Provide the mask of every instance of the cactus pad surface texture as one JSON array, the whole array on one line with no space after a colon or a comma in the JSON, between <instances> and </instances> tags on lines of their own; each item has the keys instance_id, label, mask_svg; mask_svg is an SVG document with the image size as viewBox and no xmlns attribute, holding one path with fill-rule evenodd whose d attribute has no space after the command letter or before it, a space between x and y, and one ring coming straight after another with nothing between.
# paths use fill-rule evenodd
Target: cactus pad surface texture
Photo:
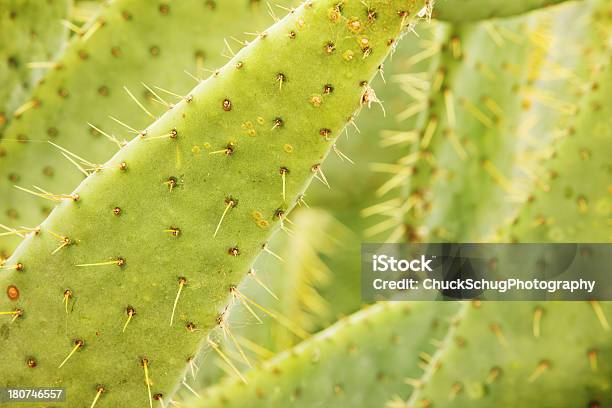
<instances>
[{"instance_id":1,"label":"cactus pad surface texture","mask_svg":"<svg viewBox=\"0 0 612 408\"><path fill-rule=\"evenodd\" d=\"M0 139L2 137L4 129L13 117L29 105L23 105L34 86L61 50L68 36L68 29L62 26L61 20L68 16L71 0L37 1L13 0L5 0L0 3L0 80L3 84L0 88Z\"/></svg>"},{"instance_id":2,"label":"cactus pad surface texture","mask_svg":"<svg viewBox=\"0 0 612 408\"><path fill-rule=\"evenodd\" d=\"M48 201L30 200L25 192L15 189L15 184L29 189L34 185L48 191L64 192L73 190L86 176L63 156L61 150L49 142L66 149L89 162L79 164L89 172L93 164L102 164L112 157L120 145L133 137L133 133L114 119L137 129L145 128L152 119L132 98L130 94L152 115L159 116L170 105L178 102L177 94L184 95L195 85L194 78L206 76L209 69L215 69L227 62L225 55L230 55L230 49L223 50L225 37L243 37L243 31L257 32L267 27L271 20L264 5L255 2L236 0L225 2L190 0L178 2L139 0L121 0L102 5L99 15L84 25L80 34L73 37L42 83L33 89L19 120L15 120L5 131L5 138L0 145L0 223L9 226L36 226L47 216L54 206ZM4 237L0 243L0 259L7 258L20 241L19 237ZM230 47L236 50L241 46L232 40ZM288 6L291 2L280 1L280 5Z\"/></svg>"},{"instance_id":3,"label":"cactus pad surface texture","mask_svg":"<svg viewBox=\"0 0 612 408\"><path fill-rule=\"evenodd\" d=\"M443 342L455 318L462 313L463 305L456 302L422 303L398 302L374 305L343 319L288 351L282 353L246 374L247 384L232 379L203 391L200 399L194 399L188 406L197 408L210 407L326 407L330 406L339 407L354 406L373 407L382 406L394 396L408 396L412 388L406 384L406 379L419 377L426 360L436 351L436 341Z\"/></svg>"},{"instance_id":4,"label":"cactus pad surface texture","mask_svg":"<svg viewBox=\"0 0 612 408\"><path fill-rule=\"evenodd\" d=\"M258 36L225 66L197 87L147 128L135 128L136 137L105 164L95 168L73 192L61 194L41 193L39 197L61 202L43 224L29 235L2 267L1 283L8 289L0 304L13 315L3 315L0 364L7 369L2 385L60 384L68 389L69 406L82 406L95 401L98 406L149 406L174 390L181 372L203 343L215 348L207 334L224 321L221 312L229 299L245 300L235 288L277 225L281 214L291 208L319 168L334 140L357 109L376 99L368 83L409 22L407 15L414 15L423 6L411 1L380 1L369 4L351 3L339 9L333 1L308 2Z\"/></svg>"}]
</instances>

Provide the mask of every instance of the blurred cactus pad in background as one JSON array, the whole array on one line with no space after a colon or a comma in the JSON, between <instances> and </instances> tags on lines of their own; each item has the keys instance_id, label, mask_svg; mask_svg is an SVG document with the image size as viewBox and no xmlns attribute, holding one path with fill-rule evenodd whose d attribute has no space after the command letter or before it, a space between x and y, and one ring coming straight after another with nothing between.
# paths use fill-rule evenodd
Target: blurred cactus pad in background
<instances>
[{"instance_id":1,"label":"blurred cactus pad in background","mask_svg":"<svg viewBox=\"0 0 612 408\"><path fill-rule=\"evenodd\" d=\"M0 0L0 387L65 387L65 403L28 402L30 407L407 407L612 407L612 302L391 302L364 305L360 293L360 245L365 242L612 242L612 2L608 0L308 0L113 0Z\"/></svg>"}]
</instances>

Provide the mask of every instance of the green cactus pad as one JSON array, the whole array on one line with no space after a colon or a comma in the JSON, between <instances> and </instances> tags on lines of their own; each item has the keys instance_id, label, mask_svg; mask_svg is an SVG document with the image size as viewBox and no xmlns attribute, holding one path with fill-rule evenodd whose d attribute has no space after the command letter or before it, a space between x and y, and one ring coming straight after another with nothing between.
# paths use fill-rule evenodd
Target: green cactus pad
<instances>
[{"instance_id":1,"label":"green cactus pad","mask_svg":"<svg viewBox=\"0 0 612 408\"><path fill-rule=\"evenodd\" d=\"M612 188L610 184L612 173L612 129L609 124L612 111L609 101L612 97L612 83L610 79L612 72L610 36L610 25L612 21L612 3L604 1L591 1L583 5L570 17L576 21L574 31L565 33L575 41L569 49L578 60L572 76L578 82L576 95L570 93L566 98L578 98L576 113L567 117L558 131L560 136L553 147L553 153L538 175L538 182L527 203L507 230L511 240L529 242L611 242Z\"/></svg>"},{"instance_id":2,"label":"green cactus pad","mask_svg":"<svg viewBox=\"0 0 612 408\"><path fill-rule=\"evenodd\" d=\"M0 138L2 138L3 131L16 110L19 112L35 84L55 58L56 54L61 50L68 35L68 30L61 25L61 20L68 16L71 0L34 1L18 0L3 0L0 4L0 84ZM39 63L34 66L29 66L30 63Z\"/></svg>"},{"instance_id":3,"label":"green cactus pad","mask_svg":"<svg viewBox=\"0 0 612 408\"><path fill-rule=\"evenodd\" d=\"M37 231L30 234L3 267L1 281L7 292L0 301L3 316L0 365L7 370L2 385L60 384L68 389L69 406L83 406L97 400L97 406L145 406L172 393L180 375L203 342L214 347L214 342L206 337L222 318L218 315L231 296L235 304L244 298L233 287L242 279L278 223L281 213L293 207L314 175L320 175L319 166L339 133L357 109L376 99L368 84L419 6L411 1L373 1L367 6L358 2L338 8L333 0L305 4L259 36L223 67L146 129L138 128L139 135L101 167L94 170L78 188L68 195L43 195L61 202Z\"/></svg>"},{"instance_id":4,"label":"green cactus pad","mask_svg":"<svg viewBox=\"0 0 612 408\"><path fill-rule=\"evenodd\" d=\"M412 166L414 175L409 182L410 188L406 218L406 236L412 240L468 241L490 239L495 236L497 226L513 215L527 195L521 187L528 182L527 176L518 169L527 170L544 154L530 142L535 132L523 125L536 116L524 102L529 96L529 88L540 76L542 56L547 49L534 46L529 39L535 36L547 34L542 27L547 19L522 18L452 28L442 52L441 63L432 85L429 107L422 119L419 142L412 154L418 157ZM537 135L542 146L550 136L542 132ZM547 118L554 118L554 112L546 111Z\"/></svg>"},{"instance_id":5,"label":"green cactus pad","mask_svg":"<svg viewBox=\"0 0 612 408\"><path fill-rule=\"evenodd\" d=\"M384 110L378 107L361 112L355 122L337 142L337 152L330 154L322 166L329 186L317 179L309 188L301 206L287 214L284 233L275 234L268 247L284 260L273 257L259 257L254 266L257 279L247 278L242 282L241 290L263 307L282 311L285 316L290 316L294 326L308 333L317 333L342 317L355 312L362 307L359 282L360 265L359 256L363 234L373 217L363 218L360 213L365 208L378 203L379 196L371 192L388 177L388 173L371 170L382 163L394 160L403 154L402 142L391 150L377 140L405 128L406 122L399 119L398 114L414 101L413 95L398 85L398 76L427 70L430 65L429 60L413 63L415 57L429 48L441 23L419 25L417 41L402 41L383 66L385 83L377 82L376 91L378 97L383 103ZM245 351L252 361L260 361L297 344L302 339L282 322L269 318L259 325L245 309L237 309L230 316L234 335L246 342ZM200 365L194 383L201 388L215 384L221 374L234 375L222 359L205 350L206 363ZM221 339L220 346L229 353L236 352L232 339ZM256 279L272 290L273 297ZM184 394L192 394L188 389L183 389Z\"/></svg>"},{"instance_id":6,"label":"green cactus pad","mask_svg":"<svg viewBox=\"0 0 612 408\"><path fill-rule=\"evenodd\" d=\"M406 405L410 408L423 407L447 407L452 408L473 407L512 406L552 408L561 407L604 407L612 404L612 368L609 363L612 359L612 332L607 323L612 315L612 303L562 302L537 303L497 302L474 303L468 312L459 322L452 342L438 354L436 367L430 367L431 375L424 381L424 387L413 394Z\"/></svg>"},{"instance_id":7,"label":"green cactus pad","mask_svg":"<svg viewBox=\"0 0 612 408\"><path fill-rule=\"evenodd\" d=\"M425 58L443 35L445 24L434 22L419 29L419 40L415 42L401 42L393 56L384 66L385 84L377 88L377 93L383 102L384 112L377 108L363 113L356 122L359 132L355 131L347 140L342 140L337 147L355 163L351 164L345 159L333 155L325 163L324 169L332 189L318 183L309 189L307 199L310 206L318 206L330 212L353 232L353 238L342 241L339 248L327 263L332 272L330 285L320 289L323 296L329 299L330 315L336 318L358 310L361 300L360 273L360 254L362 242L380 242L380 237L385 233L393 236L395 232L402 229L402 223L391 219L394 215L395 200L390 191L394 185L406 185L411 176L402 165L394 162L402 158L413 143L413 135L409 131L417 125L418 117L403 118L402 113L415 104L420 103L420 85L426 83L433 66L430 58ZM408 84L407 78L415 81Z\"/></svg>"},{"instance_id":8,"label":"green cactus pad","mask_svg":"<svg viewBox=\"0 0 612 408\"><path fill-rule=\"evenodd\" d=\"M170 103L178 102L177 98L157 88L184 95L194 86L196 81L185 72L202 77L209 75L207 69L215 69L224 64L231 52L224 44L224 38L233 50L238 50L241 45L230 38L244 38L244 31L256 32L267 27L272 21L264 4L247 0L223 1L188 0L177 2L138 0L121 0L102 6L101 14L82 28L84 34L75 36L53 70L48 72L43 83L34 90L31 100L35 104L7 129L0 147L0 223L9 226L35 226L43 220L53 207L49 202L27 200L27 194L15 189L14 184L30 188L35 185L49 191L64 192L73 190L84 177L49 141L63 147L93 163L105 163L117 150L117 146L96 129L116 137L118 141L130 140L133 135L109 116L115 117L137 129L145 127L151 119L130 97L123 87L128 89L150 113L160 115L165 109L142 84ZM8 256L21 240L3 236L0 240L0 258ZM291 5L291 1L282 0L279 5Z\"/></svg>"},{"instance_id":9,"label":"green cactus pad","mask_svg":"<svg viewBox=\"0 0 612 408\"><path fill-rule=\"evenodd\" d=\"M421 376L426 363L436 350L436 345L441 344L458 309L459 303L418 303L399 302L375 305L341 320L337 323L293 348L280 354L246 374L248 384L230 380L201 392L201 399L186 405L192 408L233 407L340 407L382 407L393 396L400 398L410 394L412 387L406 383Z\"/></svg>"},{"instance_id":10,"label":"green cactus pad","mask_svg":"<svg viewBox=\"0 0 612 408\"><path fill-rule=\"evenodd\" d=\"M449 31L439 53L437 73L431 76L431 88L428 96L422 98L421 105L411 111L415 115L420 111L421 118L413 133L418 133L419 138L396 166L412 176L404 183L397 184L401 200L397 211L389 214L391 220L404 215L404 236L411 241L468 241L498 240L505 235L499 230L510 221L524 204L533 188L533 176L548 158L559 127L574 111L573 104L559 92L568 88L567 74L577 62L571 58L562 59L551 51L563 48L563 41L555 37L585 7L569 3L547 13L540 12L517 18L456 26Z\"/></svg>"},{"instance_id":11,"label":"green cactus pad","mask_svg":"<svg viewBox=\"0 0 612 408\"><path fill-rule=\"evenodd\" d=\"M551 6L566 0L517 0L513 1L497 0L436 0L434 17L439 19L458 23L470 21L481 20L498 17L506 17L524 13L536 9Z\"/></svg>"}]
</instances>

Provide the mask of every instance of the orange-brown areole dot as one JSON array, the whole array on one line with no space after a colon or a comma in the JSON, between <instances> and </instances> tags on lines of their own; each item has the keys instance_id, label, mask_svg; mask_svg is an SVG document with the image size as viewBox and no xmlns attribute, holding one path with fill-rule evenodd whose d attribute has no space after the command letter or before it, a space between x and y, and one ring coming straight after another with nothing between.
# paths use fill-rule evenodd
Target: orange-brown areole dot
<instances>
[{"instance_id":1,"label":"orange-brown areole dot","mask_svg":"<svg viewBox=\"0 0 612 408\"><path fill-rule=\"evenodd\" d=\"M7 294L9 298L9 299L14 301L19 299L19 291L17 287L13 285L9 285L7 289Z\"/></svg>"}]
</instances>

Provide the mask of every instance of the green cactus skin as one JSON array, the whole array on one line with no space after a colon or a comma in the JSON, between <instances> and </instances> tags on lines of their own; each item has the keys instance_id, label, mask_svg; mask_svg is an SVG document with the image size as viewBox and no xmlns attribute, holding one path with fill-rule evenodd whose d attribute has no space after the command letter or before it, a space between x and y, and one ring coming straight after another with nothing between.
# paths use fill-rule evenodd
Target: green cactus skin
<instances>
[{"instance_id":1,"label":"green cactus skin","mask_svg":"<svg viewBox=\"0 0 612 408\"><path fill-rule=\"evenodd\" d=\"M410 1L372 1L368 6L355 2L338 9L334 0L305 3L240 51L223 69L202 83L84 181L72 194L56 198L63 200L36 232L29 235L4 265L1 281L6 290L0 301L1 310L16 310L14 317L3 315L0 365L7 369L2 385L60 384L67 388L68 406L83 406L98 397L97 406L147 406L157 393L170 395L183 371L213 327L234 286L246 273L278 222L279 210L287 211L295 204L343 127L358 108L374 98L367 84L409 22L405 15L415 15L421 6ZM169 324L176 295L180 293L173 325Z\"/></svg>"},{"instance_id":2,"label":"green cactus skin","mask_svg":"<svg viewBox=\"0 0 612 408\"><path fill-rule=\"evenodd\" d=\"M540 12L507 20L461 25L450 28L438 62L438 71L431 79L432 86L429 99L424 98L420 123L415 127L421 138L400 162L413 174L407 182L399 185L399 195L405 197L390 218L405 218L405 237L410 241L476 241L505 239L500 229L511 220L526 201L533 188L533 175L546 163L551 151L550 146L557 136L558 128L576 109L559 89L568 88L568 78L559 77L560 72L570 71L576 62L571 58L561 59L550 51L562 47L561 42L550 43L540 39L554 37L581 8L577 5L568 3L546 13ZM553 24L558 19L563 22Z\"/></svg>"},{"instance_id":3,"label":"green cactus skin","mask_svg":"<svg viewBox=\"0 0 612 408\"><path fill-rule=\"evenodd\" d=\"M612 303L593 304L570 302L485 302L473 304L458 324L452 341L435 356L435 365L430 367L428 376L423 379L423 387L416 390L405 406L410 408L423 407L469 407L514 406L552 408L561 407L604 407L612 404L612 368L609 363L612 359L612 332L594 310L600 310L608 320L612 314Z\"/></svg>"},{"instance_id":4,"label":"green cactus skin","mask_svg":"<svg viewBox=\"0 0 612 408\"><path fill-rule=\"evenodd\" d=\"M76 25L80 26L90 21L96 17L100 12L104 4L104 0L75 0L73 7L70 14L70 20Z\"/></svg>"},{"instance_id":5,"label":"green cactus skin","mask_svg":"<svg viewBox=\"0 0 612 408\"><path fill-rule=\"evenodd\" d=\"M68 35L68 30L61 25L61 20L67 17L71 4L71 0L55 0L46 2L21 0L3 0L0 5L0 84L0 140L3 135L3 131L16 110L22 106L34 85L44 73L45 68L31 68L26 64L34 62L46 62L53 61L56 55L61 49Z\"/></svg>"},{"instance_id":6,"label":"green cactus skin","mask_svg":"<svg viewBox=\"0 0 612 408\"><path fill-rule=\"evenodd\" d=\"M399 119L398 114L414 101L413 96L399 87L396 75L426 71L431 64L415 56L428 49L440 24L424 24L418 27L418 41L401 41L383 68L385 83L378 82L376 92L384 107L362 111L355 123L359 131L353 126L348 126L346 136L341 136L337 143L339 153L329 155L322 167L330 187L317 180L309 187L303 203L288 214L284 224L287 230L274 236L268 247L284 261L271 256L258 258L254 266L257 278L275 294L276 299L254 279L245 279L239 289L260 305L292 317L291 321L301 332L316 333L341 318L357 311L362 307L359 282L360 265L359 261L360 243L370 222L359 214L362 209L378 203L379 197L371 192L386 180L388 173L372 171L372 166L397 159L403 154L402 142L392 150L375 142L382 131L389 135L406 127L406 122ZM303 339L276 319L268 318L260 325L245 309L236 309L228 316L234 335L246 342L243 348L251 361L261 361L296 344ZM221 358L204 349L202 358L206 363L200 364L195 383L200 389L217 383L224 374L235 375ZM237 353L231 338L220 338L220 347L227 353ZM191 391L184 389L183 394L191 395ZM257 345L256 349L248 347L253 343Z\"/></svg>"},{"instance_id":7,"label":"green cactus skin","mask_svg":"<svg viewBox=\"0 0 612 408\"><path fill-rule=\"evenodd\" d=\"M200 392L201 398L185 405L190 408L232 407L339 406L367 407L378 406L403 407L450 407L533 406L552 408L563 406L604 407L612 401L611 383L612 370L607 362L612 359L612 334L608 321L612 311L612 303L564 302L457 302L419 303L397 302L377 305L351 316L246 374L248 385L230 380ZM427 363L422 371L416 368L419 356L424 356ZM454 322L432 328L427 320ZM401 316L406 308L412 309L411 315ZM454 318L446 320L452 310ZM577 326L580 330L566 330Z\"/></svg>"},{"instance_id":8,"label":"green cactus skin","mask_svg":"<svg viewBox=\"0 0 612 408\"><path fill-rule=\"evenodd\" d=\"M229 325L242 350L254 364L270 358L276 353L284 351L338 320L331 313L338 299L329 302L320 293L321 288L331 285L336 276L327 266L330 258L342 254L343 242L354 242L349 230L334 218L331 213L322 209L302 206L294 209L284 220L285 231L274 235L270 242L269 249L278 256L259 257L248 277L241 282L239 290L251 299L276 315L283 315L280 319L268 316L262 319L262 325L244 308L233 308L227 319ZM204 349L196 361L203 361L188 376L188 380L193 379L193 388L200 389L216 384L225 376L234 377L236 374L221 357L209 349ZM224 353L242 360L238 349L230 337L218 336L218 345ZM179 401L194 394L186 387L174 399Z\"/></svg>"},{"instance_id":9,"label":"green cactus skin","mask_svg":"<svg viewBox=\"0 0 612 408\"><path fill-rule=\"evenodd\" d=\"M419 303L397 302L374 305L341 320L337 323L293 348L280 354L246 374L248 385L230 379L201 393L201 398L185 405L194 408L231 407L356 407L382 407L391 395L397 394L398 398L410 393L411 387L406 384L407 379L420 377L422 373L421 367L436 350L435 344L442 341L458 309L459 303Z\"/></svg>"},{"instance_id":10,"label":"green cactus skin","mask_svg":"<svg viewBox=\"0 0 612 408\"><path fill-rule=\"evenodd\" d=\"M524 13L536 9L551 6L566 0L519 0L515 1L493 0L481 1L483 0L459 0L455 1L447 0L436 0L434 18L451 22L463 22L488 19L498 17L506 17Z\"/></svg>"},{"instance_id":11,"label":"green cactus skin","mask_svg":"<svg viewBox=\"0 0 612 408\"><path fill-rule=\"evenodd\" d=\"M602 362L610 359L609 304L515 303L511 305L487 302L468 311L447 351L441 350L432 366L440 367L440 377L433 368L422 383L432 382L422 390L418 390L408 404L392 400L388 406L450 406L536 406L553 407L569 405L590 407L605 406L609 403L610 371L601 368ZM539 100L537 90L551 92L560 103L566 99L559 90L559 86L567 88L568 81L550 68L563 67L568 70L581 61L569 61L559 57L583 54L559 45L598 43L606 37L605 9L599 11L591 23L583 18L590 13L584 4L569 4L549 15L543 13L461 29L462 48L472 60L475 68L472 73L460 66L452 81L454 93L473 96L475 105L483 100L482 95L473 95L474 83L485 83L479 88L491 90L504 114L503 121L493 121L495 130L490 130L461 107L457 108L459 129L474 129L469 134L484 134L483 139L492 139L493 145L480 143L471 149L475 152L490 152L497 167L510 175L511 185L520 187L519 193L530 187L514 175L517 159L504 153L514 148L523 168L528 157L531 162L527 165L537 168L542 159L543 150L534 151L512 139L519 130L512 124L533 122L532 117L540 119L529 132L549 144L556 126L571 118L571 124L582 123L580 133L587 132L586 123L604 124L605 111L601 108L607 89L581 103L588 108L590 122L576 120L569 105L558 106L556 111ZM501 208L509 193L483 169L481 161L474 161L465 174L465 180L480 180L473 184L480 189L464 198L456 195L453 203L444 198L444 190L438 187L432 213L440 215L427 220L435 225L447 225L456 218L456 202L472 203L477 209L464 211L466 220L482 219L480 231L469 230L465 225L453 229L453 237L474 237L492 233L483 226L500 224L524 199L517 200L511 207ZM592 137L568 148L566 156L573 157L582 150L581 163L585 160L583 145L593 144L603 154L589 167L579 171L579 179L596 175L606 177L604 136L610 139L605 130L600 131L602 139ZM586 192L599 198L599 208L588 225L596 230L595 236L585 230L575 236L583 240L610 240L601 235L605 213L605 182L595 182L597 192ZM219 398L230 406L244 404L243 399L250 396L249 392L222 385L211 389L204 405L194 402L193 406L217 406L208 399ZM601 89L608 64L588 61L588 67L596 67L595 71L578 72L581 78L593 78L586 88ZM446 152L441 161L451 168L464 167L446 138L435 151ZM559 240L558 235L550 236L519 224L524 241L544 241ZM540 201L540 211L549 211L559 199L541 192L545 199L531 199L526 209ZM570 34L571 40L558 35L568 23L581 21ZM580 29L603 29L595 39L583 39ZM575 384L579 377L581 386L560 394L558 383ZM567 325L588 326L576 334L558 332ZM489 31L493 28L498 33L503 33L501 47L492 42ZM264 399L257 401L271 406L290 404L278 397L280 401ZM433 106L427 115L446 115L444 103L441 110ZM545 46L530 40L551 37L556 41ZM471 367L475 360L479 366L464 382L466 367ZM307 377L310 366L291 367ZM483 210L484 199L498 198L487 210ZM284 382L279 388L290 390L301 382L294 379L288 387ZM607 55L601 45L587 55ZM507 392L521 385L535 392ZM492 366L480 365L484 357L492 356ZM499 65L483 67L483 61L499 61ZM567 214L575 213L577 203L571 202ZM349 394L358 393L362 386L344 390ZM266 395L268 388L260 385L257 393ZM498 87L489 85L491 76L495 77ZM264 370L257 370L249 378L261 376ZM561 55L548 55L556 50L565 50ZM438 186L450 186L457 177ZM506 354L516 344L519 351ZM576 218L570 218L568 225L576 225ZM360 401L352 406L371 406ZM508 139L508 148L499 144ZM306 405L315 403L305 397ZM570 350L569 358L565 358L565 350ZM576 161L563 158L565 163ZM512 65L515 60L524 62ZM552 20L556 26L548 26Z\"/></svg>"},{"instance_id":12,"label":"green cactus skin","mask_svg":"<svg viewBox=\"0 0 612 408\"><path fill-rule=\"evenodd\" d=\"M331 188L321 183L316 183L309 188L306 200L310 206L328 211L352 232L352 236L339 238L340 244L333 256L326 257L325 261L331 271L329 284L319 287L322 297L334 300L329 302L327 315L335 319L354 312L361 307L361 290L359 282L361 242L375 242L377 238L370 233L371 224L384 218L372 211L371 206L380 204L381 197L385 200L384 188L379 188L388 178L390 168L386 164L402 157L406 145L410 144L409 140L396 139L397 143L390 147L386 145L389 141L385 136L395 135L410 126L415 126L417 117L402 119L400 114L416 100L411 88L409 93L399 79L401 75L409 74L417 76L430 69L430 60L418 57L428 52L432 44L439 36L439 23L419 27L419 41L400 43L392 58L384 66L385 85L377 88L377 94L383 102L384 110L375 108L361 114L356 122L360 132L354 130L347 140L343 137L337 147L355 163L351 164L334 154L324 163L324 170Z\"/></svg>"},{"instance_id":13,"label":"green cactus skin","mask_svg":"<svg viewBox=\"0 0 612 408\"><path fill-rule=\"evenodd\" d=\"M471 309L459 323L455 342L436 356L436 362L423 382L426 386L417 390L406 403L406 407L437 406L459 407L526 406L550 407L567 406L603 407L609 405L612 398L610 390L611 370L601 362L611 360L609 316L612 312L611 303L547 302L503 303L485 302ZM608 16L604 2L569 5L557 29L563 31L569 21L576 22L575 29L559 40L564 46L562 54L568 69L568 57L576 57L577 61L569 62L583 67L576 72L578 78L590 78L602 88L589 86L596 91L581 101L577 116L573 117L570 109L556 116L562 126L567 124L567 117L576 128L572 135L560 140L557 152L546 164L546 168L565 173L558 180L564 187L574 179L573 185L593 189L582 194L590 193L601 209L610 208L605 202L605 177L606 148L599 135L609 138L609 133L595 131L604 123L605 112L594 108L609 92L603 79L609 77L609 52L600 39L608 37L597 30L607 26L601 23ZM571 241L609 241L604 223L609 213L599 211L578 216L581 204L566 197L562 201L551 184L544 193L537 191L524 207L512 230L514 240L529 242ZM546 223L534 228L534 211L558 214L557 223ZM579 156L584 146L593 146L593 151L601 152L601 156ZM587 47L588 53L576 52L576 48L585 44L598 44ZM567 327L581 327L568 332ZM599 57L608 58L600 64ZM558 384L573 384L566 388ZM568 80L562 84L568 88ZM552 44L551 49L560 49Z\"/></svg>"},{"instance_id":14,"label":"green cactus skin","mask_svg":"<svg viewBox=\"0 0 612 408\"><path fill-rule=\"evenodd\" d=\"M330 215L351 230L344 232L335 227L332 234L337 244L332 256L324 256L324 262L333 273L329 274L329 284L318 286L324 298L333 299L328 305L326 315L334 320L344 315L355 312L360 309L359 262L360 244L362 240L372 240L366 233L371 221L361 215L364 209L379 202L379 194L371 194L375 188L386 180L388 173L375 171L381 162L391 161L403 155L402 143L393 150L374 142L382 133L391 134L404 129L407 123L398 116L414 99L399 86L397 76L402 73L428 71L429 61L414 62L414 56L426 51L430 43L436 36L436 24L420 26L418 41L401 42L390 60L385 63L384 70L385 84L378 83L377 94L383 102L384 110L377 108L362 112L355 122L359 130L349 128L350 135L339 140L338 147L354 164L339 155L333 155L324 163L323 168L330 187L322 183L315 183L309 189L305 199L308 205L321 213L322 225L328 224ZM291 265L287 263L275 263L277 270L270 274L283 276L296 271L287 269ZM293 251L290 247L292 238L287 237L289 248L280 248L279 252L286 260ZM321 320L319 327L305 324L309 328L320 330L328 324ZM287 225L295 230L295 240L301 240L299 229ZM291 213L289 217L292 221L301 215ZM260 269L268 270L267 265ZM285 296L282 290L279 297Z\"/></svg>"},{"instance_id":15,"label":"green cactus skin","mask_svg":"<svg viewBox=\"0 0 612 408\"><path fill-rule=\"evenodd\" d=\"M506 198L490 208L508 208L504 211L482 210L484 225L502 226L514 218L514 226L488 234L489 239L536 241L563 241L572 236L580 241L610 241L611 237L605 226L612 205L606 189L610 171L608 160L610 144L605 141L611 137L606 125L607 117L603 101L607 96L603 77L609 73L609 46L601 39L609 38L609 18L610 6L603 3L587 2L564 5L546 13L535 13L523 19L533 31L525 37L533 38L532 50L520 65L530 67L521 74L522 79L514 85L518 91L516 99L501 98L504 115L503 121L495 125L496 131L507 133L501 140L513 140L512 134L524 141L501 149L496 154L502 157L509 150L516 152L512 168L500 165L498 160L488 160L494 164L492 175L498 172L508 191L505 195L469 193L469 185L482 189L483 182L474 182L470 172L453 172L462 175L463 185L456 189L462 193L452 201L469 202L470 197L476 202L492 202L491 197ZM475 237L464 234L436 234L431 227L453 225L452 218L469 219L461 207L441 213L449 216L443 219L436 215L435 204L425 223L438 239L470 240ZM507 117L511 107L521 104L522 108L510 123L520 125L514 129L507 129ZM441 186L432 193L438 203L449 203L443 196L450 186ZM589 85L594 89L585 99L580 97ZM523 174L523 180L516 180L516 173ZM503 73L496 73L497 80L503 79ZM566 30L569 23L573 26L571 33ZM545 146L538 151L531 146ZM535 180L525 180L524 174ZM520 208L520 214L516 218L516 210ZM586 176L590 183L583 183Z\"/></svg>"},{"instance_id":16,"label":"green cactus skin","mask_svg":"<svg viewBox=\"0 0 612 408\"><path fill-rule=\"evenodd\" d=\"M494 237L496 226L513 214L525 194L518 186L526 182L526 177L516 170L517 162L530 154L535 161L539 152L528 152L534 148L525 140L529 135L521 127L528 114L522 102L527 97L526 87L536 79L543 50L529 45L529 37L538 31L537 23L532 27L529 19L519 18L507 21L490 22L451 29L433 85L429 108L422 119L419 144L412 153L419 156L413 167L415 175L411 178L408 200L414 203L406 213L406 235L409 240L473 241Z\"/></svg>"},{"instance_id":17,"label":"green cactus skin","mask_svg":"<svg viewBox=\"0 0 612 408\"><path fill-rule=\"evenodd\" d=\"M280 294L278 301L262 293L257 298L268 298L272 307L282 311L284 315L291 316L291 320L307 333L313 333L330 324L330 309L329 302L320 295L317 288L324 287L329 283L332 272L326 265L325 260L337 253L340 247L350 236L349 231L329 213L319 209L305 208L292 212L291 216L292 224L284 224L293 234L289 239L287 244L279 254L283 259L283 263L275 259L276 264L282 267L282 271L275 271L279 275L274 293ZM301 338L287 329L273 331L268 327L264 327L267 333L272 332L274 349L283 350L295 344Z\"/></svg>"},{"instance_id":18,"label":"green cactus skin","mask_svg":"<svg viewBox=\"0 0 612 408\"><path fill-rule=\"evenodd\" d=\"M610 60L611 46L609 41L612 16L612 4L604 1L592 1L580 5L580 9L571 16L576 19L575 29L565 35L574 37L573 46L568 49L580 62L575 69L575 75L579 80L580 85L577 114L567 117L559 139L554 146L554 152L538 176L540 181L523 208L507 231L510 240L529 242L612 242L612 233L610 229L612 206L610 179L612 174L612 131L609 124L612 111L609 101L612 96L612 64ZM575 37L583 40L576 42Z\"/></svg>"},{"instance_id":19,"label":"green cactus skin","mask_svg":"<svg viewBox=\"0 0 612 408\"><path fill-rule=\"evenodd\" d=\"M397 116L415 99L398 85L396 74L417 73L428 70L429 61L413 62L418 55L429 47L439 24L424 24L419 27L419 40L400 42L392 57L384 65L385 84L377 82L377 95L383 102L384 110L376 108L362 112L355 121L359 131L353 126L348 127L346 137L341 136L337 144L340 153L330 155L322 167L330 187L321 182L315 182L309 187L303 204L289 213L285 222L286 233L275 234L268 247L284 261L271 257L260 257L254 266L259 279L272 289L278 300L253 279L246 279L241 290L264 307L279 310L301 329L313 333L323 329L343 316L353 313L361 308L359 279L360 267L359 259L360 245L370 221L359 215L362 209L378 202L378 196L371 193L377 185L384 183L388 173L371 171L372 166L398 158L403 154L401 142L393 151L375 142L382 130L390 134L404 128L407 124ZM263 325L257 324L246 311L235 311L229 318L237 322L234 333L272 352L282 351L300 341L299 337L274 319L267 319ZM216 375L209 370L217 371L216 363L201 366L197 385L210 385ZM268 358L271 353L265 352L260 355L252 354L249 359ZM231 339L227 339L228 349L234 349Z\"/></svg>"},{"instance_id":20,"label":"green cactus skin","mask_svg":"<svg viewBox=\"0 0 612 408\"><path fill-rule=\"evenodd\" d=\"M256 362L270 358L273 354L287 349L338 320L335 314L337 303L349 303L348 300L336 298L330 301L323 297L321 291L334 283L337 277L327 265L332 257L344 255L345 242L356 242L356 237L329 212L319 208L295 208L284 221L284 233L275 234L268 248L280 257L259 257L249 277L242 282L239 288L242 293L276 315L283 314L280 319L268 317L260 325L245 308L234 308L228 318L228 322L235 336L243 341L243 350L251 361ZM235 375L221 357L204 349L199 360L205 360L196 373L194 383L200 388L217 383L224 374ZM219 338L219 347L229 355L236 355L238 351L232 339L226 336ZM351 297L350 306L358 302L358 298ZM352 313L355 309L347 309L345 315ZM287 324L287 316L291 323Z\"/></svg>"},{"instance_id":21,"label":"green cactus skin","mask_svg":"<svg viewBox=\"0 0 612 408\"><path fill-rule=\"evenodd\" d=\"M133 138L126 129L111 119L111 115L137 129L144 128L151 120L124 91L125 85L153 115L160 115L166 107L154 101L142 82L170 103L178 102L176 98L159 90L155 86L183 95L191 89L195 82L184 70L199 76L209 75L202 69L213 69L225 63L229 50L222 52L225 38L235 37L242 38L244 31L256 32L269 26L270 18L265 5L247 0L215 1L186 0L178 2L139 0L119 0L102 7L101 14L83 28L85 35L74 37L54 69L48 72L43 83L34 90L31 101L39 101L40 105L23 113L22 118L6 130L6 138L0 145L0 217L0 223L12 227L23 226L33 227L42 221L53 207L49 202L28 199L27 194L15 189L14 184L30 188L35 185L50 191L72 191L83 179L83 175L51 145L44 142L51 141L94 163L104 163L117 151L117 145L89 126L88 122L121 141ZM18 237L1 237L0 242L0 260L7 257L21 241ZM230 46L236 51L239 47L231 39ZM293 2L282 0L278 4L288 6Z\"/></svg>"}]
</instances>

